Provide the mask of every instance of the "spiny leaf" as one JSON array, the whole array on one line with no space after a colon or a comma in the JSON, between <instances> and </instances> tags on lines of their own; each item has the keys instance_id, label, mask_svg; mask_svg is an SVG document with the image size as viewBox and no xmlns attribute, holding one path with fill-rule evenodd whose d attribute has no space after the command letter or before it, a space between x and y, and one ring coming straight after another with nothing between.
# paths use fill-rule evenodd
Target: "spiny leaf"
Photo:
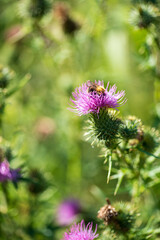
<instances>
[{"instance_id":1,"label":"spiny leaf","mask_svg":"<svg viewBox=\"0 0 160 240\"><path fill-rule=\"evenodd\" d=\"M151 156L155 158L160 159L160 157L156 156L155 155L144 150L140 148L137 148L139 151L144 153L148 155L149 156Z\"/></svg>"},{"instance_id":2,"label":"spiny leaf","mask_svg":"<svg viewBox=\"0 0 160 240\"><path fill-rule=\"evenodd\" d=\"M111 172L112 164L112 155L111 154L108 156L109 166L107 179L107 183L109 183L110 176Z\"/></svg>"},{"instance_id":3,"label":"spiny leaf","mask_svg":"<svg viewBox=\"0 0 160 240\"><path fill-rule=\"evenodd\" d=\"M124 174L121 170L118 175L119 175L118 180L114 193L114 195L116 195L120 186L124 176Z\"/></svg>"}]
</instances>

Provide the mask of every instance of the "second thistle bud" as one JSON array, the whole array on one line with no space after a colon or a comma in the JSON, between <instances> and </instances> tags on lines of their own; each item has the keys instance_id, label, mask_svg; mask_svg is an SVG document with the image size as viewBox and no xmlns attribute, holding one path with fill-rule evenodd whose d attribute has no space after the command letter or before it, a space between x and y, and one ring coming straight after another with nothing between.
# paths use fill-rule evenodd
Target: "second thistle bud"
<instances>
[{"instance_id":1,"label":"second thistle bud","mask_svg":"<svg viewBox=\"0 0 160 240\"><path fill-rule=\"evenodd\" d=\"M119 131L122 138L126 140L133 139L139 139L141 137L142 133L142 125L141 120L138 119L134 116L129 116L123 123L122 125L121 123L120 129Z\"/></svg>"},{"instance_id":2,"label":"second thistle bud","mask_svg":"<svg viewBox=\"0 0 160 240\"><path fill-rule=\"evenodd\" d=\"M144 131L142 141L140 143L143 149L148 152L153 153L156 149L158 146L160 142L160 138L158 130L157 132L154 128L149 129L151 128L145 128Z\"/></svg>"},{"instance_id":3,"label":"second thistle bud","mask_svg":"<svg viewBox=\"0 0 160 240\"><path fill-rule=\"evenodd\" d=\"M131 22L135 25L140 28L147 28L151 26L151 24L155 24L157 20L157 12L158 12L156 8L155 8L151 5L147 5L147 6L143 4L141 5L139 5L138 8L137 8L132 11L131 18Z\"/></svg>"}]
</instances>

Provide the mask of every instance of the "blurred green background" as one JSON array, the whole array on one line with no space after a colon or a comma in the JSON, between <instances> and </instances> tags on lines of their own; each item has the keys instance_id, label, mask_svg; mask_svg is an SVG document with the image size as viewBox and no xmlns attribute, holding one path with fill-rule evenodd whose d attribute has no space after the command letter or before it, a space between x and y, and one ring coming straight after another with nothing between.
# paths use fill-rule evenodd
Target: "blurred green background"
<instances>
[{"instance_id":1,"label":"blurred green background","mask_svg":"<svg viewBox=\"0 0 160 240\"><path fill-rule=\"evenodd\" d=\"M46 229L46 225L55 221L56 208L61 201L69 197L73 197L79 200L85 211L90 211L94 217L106 196L112 200L129 200L128 189L121 188L115 197L114 192L116 184L115 179L106 184L107 169L103 158L99 157L100 153L97 147L92 148L83 136L86 123L86 117L79 117L68 110L72 93L76 87L89 80L103 80L106 86L108 80L111 85L116 84L119 90L125 90L128 102L120 108L120 116L135 115L146 124L152 125L154 109L154 78L153 70L156 59L148 57L144 43L149 35L145 29L136 29L130 22L130 14L132 7L131 1L105 0L53 1L43 0L37 5L37 1L23 0L19 1L1 0L0 15L0 64L7 66L15 72L15 76L11 81L9 87L16 86L26 74L30 74L31 78L23 88L7 99L5 111L3 118L3 128L1 134L10 144L16 157L11 164L12 168L23 164L24 177L28 177L33 169L40 171L47 183L46 189L41 193L35 196L29 192L27 183L20 183L17 191L12 184L8 185L11 204L8 208L3 195L0 191L0 211L4 214L6 223L2 229L2 233L6 231L8 235L2 235L2 239L8 239L12 235L14 239L44 239L48 238L55 239L60 239L64 230L60 230L54 235ZM28 228L28 235L22 231L21 227ZM33 232L33 228L42 230L38 233ZM66 23L67 18L72 22ZM10 228L5 227L9 224Z\"/></svg>"}]
</instances>

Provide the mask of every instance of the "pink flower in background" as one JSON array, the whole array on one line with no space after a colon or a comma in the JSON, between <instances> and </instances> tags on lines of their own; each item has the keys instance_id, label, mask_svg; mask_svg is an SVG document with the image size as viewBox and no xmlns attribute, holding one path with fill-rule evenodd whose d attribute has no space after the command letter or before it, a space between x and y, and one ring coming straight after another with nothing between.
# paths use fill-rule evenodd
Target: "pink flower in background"
<instances>
[{"instance_id":1,"label":"pink flower in background","mask_svg":"<svg viewBox=\"0 0 160 240\"><path fill-rule=\"evenodd\" d=\"M0 181L2 182L7 180L10 179L10 169L9 164L7 160L4 160L4 161L0 163Z\"/></svg>"},{"instance_id":2,"label":"pink flower in background","mask_svg":"<svg viewBox=\"0 0 160 240\"><path fill-rule=\"evenodd\" d=\"M9 162L6 160L4 160L4 161L0 163L0 182L3 182L8 180L15 181L15 182L19 180L17 179L19 179L21 175L20 174L20 169L11 169L9 165Z\"/></svg>"},{"instance_id":3,"label":"pink flower in background","mask_svg":"<svg viewBox=\"0 0 160 240\"><path fill-rule=\"evenodd\" d=\"M83 219L81 222L81 223L73 225L68 233L66 232L64 235L63 240L92 240L98 237L98 234L96 234L97 229L97 225L95 231L93 232L92 228L93 224L92 223L88 223L86 227Z\"/></svg>"},{"instance_id":4,"label":"pink flower in background","mask_svg":"<svg viewBox=\"0 0 160 240\"><path fill-rule=\"evenodd\" d=\"M35 130L36 136L37 136L39 140L44 140L48 137L54 134L56 129L55 123L53 119L45 116L41 116L43 117L40 117L36 123L34 130Z\"/></svg>"},{"instance_id":5,"label":"pink flower in background","mask_svg":"<svg viewBox=\"0 0 160 240\"><path fill-rule=\"evenodd\" d=\"M88 82L83 84L79 87L74 90L76 91L72 93L73 97L73 100L71 97L70 101L74 104L70 110L74 111L75 112L79 115L85 115L89 113L99 113L100 109L103 108L113 108L117 110L118 107L126 102L126 99L124 98L125 94L125 91L121 91L116 93L117 89L116 85L113 85L113 86L109 88L109 81L106 88L104 88L104 82L102 81L98 81L92 82L88 81Z\"/></svg>"},{"instance_id":6,"label":"pink flower in background","mask_svg":"<svg viewBox=\"0 0 160 240\"><path fill-rule=\"evenodd\" d=\"M7 30L5 34L5 37L8 42L13 43L20 41L26 34L22 26L20 25L14 25L9 28Z\"/></svg>"},{"instance_id":7,"label":"pink flower in background","mask_svg":"<svg viewBox=\"0 0 160 240\"><path fill-rule=\"evenodd\" d=\"M62 226L68 225L72 223L75 219L78 213L80 213L81 209L79 201L75 199L68 199L64 201L59 205L59 206L57 210L56 217L57 223Z\"/></svg>"}]
</instances>

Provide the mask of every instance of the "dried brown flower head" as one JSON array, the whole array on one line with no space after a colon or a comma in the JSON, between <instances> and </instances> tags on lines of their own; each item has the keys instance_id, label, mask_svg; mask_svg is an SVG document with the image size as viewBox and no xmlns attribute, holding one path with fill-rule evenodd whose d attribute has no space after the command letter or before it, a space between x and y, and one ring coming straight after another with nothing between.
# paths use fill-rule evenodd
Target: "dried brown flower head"
<instances>
[{"instance_id":1,"label":"dried brown flower head","mask_svg":"<svg viewBox=\"0 0 160 240\"><path fill-rule=\"evenodd\" d=\"M103 220L105 225L108 225L118 214L118 213L115 209L115 208L111 206L110 202L107 198L106 200L108 204L104 205L98 212L97 218L98 216L98 218Z\"/></svg>"}]
</instances>

